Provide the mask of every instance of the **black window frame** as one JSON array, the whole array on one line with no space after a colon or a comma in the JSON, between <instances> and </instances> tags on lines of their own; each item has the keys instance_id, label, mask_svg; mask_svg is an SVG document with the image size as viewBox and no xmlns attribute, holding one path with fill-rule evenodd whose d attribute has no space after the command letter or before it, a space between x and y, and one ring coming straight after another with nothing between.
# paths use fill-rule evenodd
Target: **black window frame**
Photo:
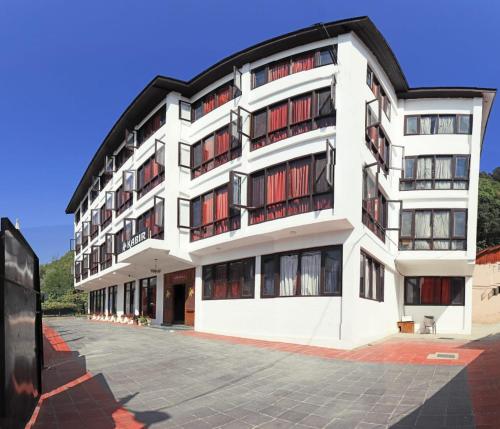
<instances>
[{"instance_id":1,"label":"black window frame","mask_svg":"<svg viewBox=\"0 0 500 429\"><path fill-rule=\"evenodd\" d=\"M227 82L226 82L215 89L206 94L195 101L191 103L191 122L194 122L208 114L214 111L218 108L226 104L232 100L240 94L239 90L234 86L234 81L232 80ZM226 102L219 104L218 93L224 89L229 88L230 96ZM214 108L206 113L203 113L203 104L209 97L214 97ZM198 117L197 111L201 106L201 113Z\"/></svg>"},{"instance_id":2,"label":"black window frame","mask_svg":"<svg viewBox=\"0 0 500 429\"><path fill-rule=\"evenodd\" d=\"M215 300L238 299L254 299L255 295L255 257L245 258L217 263L203 266L202 269L202 300ZM226 297L217 297L215 291L216 276L215 274L219 266L225 266L225 270L226 276L225 281ZM241 264L241 268L238 291L238 296L233 296L231 290L231 268L232 264ZM245 264L249 264L254 277L248 280L245 276ZM246 281L251 281L251 293L243 295L244 285ZM210 293L207 293L207 283L210 283Z\"/></svg>"},{"instance_id":3,"label":"black window frame","mask_svg":"<svg viewBox=\"0 0 500 429\"><path fill-rule=\"evenodd\" d=\"M359 297L361 298L379 302L384 302L384 295L385 287L384 289L385 275L385 265L377 259L362 249L360 250L360 280ZM365 295L366 290L365 283L367 281L366 276L366 264L368 264L369 270L369 280L368 295L375 290L375 298ZM377 274L377 278L373 279L373 266Z\"/></svg>"},{"instance_id":4,"label":"black window frame","mask_svg":"<svg viewBox=\"0 0 500 429\"><path fill-rule=\"evenodd\" d=\"M400 223L401 227L399 241L399 251L467 251L468 210L464 208L456 209L458 208L423 208L421 209L407 209L401 210L400 217ZM415 214L418 212L431 212L430 227L431 232L429 238L417 238L415 230ZM434 237L434 212L449 212L449 225L448 238ZM465 230L464 235L454 235L455 215L457 213L464 213L465 219L464 226ZM410 212L411 216L410 235L403 235L403 215ZM430 243L429 249L415 249L415 241L420 241L429 241ZM440 248L434 249L434 241L448 241L448 248L444 249ZM463 248L452 249L453 243L458 241L463 244ZM408 242L411 244L410 248L402 245L403 242Z\"/></svg>"},{"instance_id":5,"label":"black window frame","mask_svg":"<svg viewBox=\"0 0 500 429\"><path fill-rule=\"evenodd\" d=\"M166 122L166 104L163 104L151 117L147 119L144 123L137 131L137 148L141 145L148 139L158 131ZM159 125L160 126L156 127L155 121L159 121Z\"/></svg>"},{"instance_id":6,"label":"black window frame","mask_svg":"<svg viewBox=\"0 0 500 429\"><path fill-rule=\"evenodd\" d=\"M107 314L110 315L116 316L117 312L117 285L112 285L114 286L109 286L107 289Z\"/></svg>"},{"instance_id":7,"label":"black window frame","mask_svg":"<svg viewBox=\"0 0 500 429\"><path fill-rule=\"evenodd\" d=\"M254 151L291 137L297 135L323 128L336 125L336 111L331 94L331 86L319 88L289 97L250 113L250 151ZM311 107L310 118L306 120L294 123L292 121L292 102L310 95L311 97ZM269 132L269 111L285 103L287 103L287 121L286 126ZM265 113L265 132L255 137L255 117ZM320 94L327 94L329 95L328 100L330 101L331 111L327 114L322 114L321 110L324 106L319 106ZM286 130L286 136L277 140L271 141L270 136L276 133L284 132ZM302 131L300 131L303 126L307 127ZM260 144L263 138L264 143Z\"/></svg>"},{"instance_id":8,"label":"black window frame","mask_svg":"<svg viewBox=\"0 0 500 429\"><path fill-rule=\"evenodd\" d=\"M135 316L135 281L132 281L124 283L124 293L123 314L126 316ZM132 310L131 312L127 312L127 308ZM126 301L128 297L128 302Z\"/></svg>"},{"instance_id":9,"label":"black window frame","mask_svg":"<svg viewBox=\"0 0 500 429\"><path fill-rule=\"evenodd\" d=\"M285 298L300 297L304 298L311 297L341 297L343 290L343 245L333 245L293 250L264 255L261 256L261 279L260 296L262 299L266 298ZM321 268L320 277L319 294L315 295L301 295L301 268L302 260L301 256L304 254L321 251ZM298 255L298 263L296 277L297 290L295 295L279 295L280 281L280 258L284 256L289 256L292 255ZM340 251L340 261L338 279L340 284L338 285L339 291L331 293L325 292L325 267L326 251ZM274 266L272 281L274 285L274 294L265 294L265 284L267 276L264 269L264 265L269 262Z\"/></svg>"},{"instance_id":10,"label":"black window frame","mask_svg":"<svg viewBox=\"0 0 500 429\"><path fill-rule=\"evenodd\" d=\"M385 243L386 235L386 231L388 227L388 198L380 186L378 179L378 173L374 178L366 168L363 171L362 209L362 223L382 241ZM382 212L381 217L382 223L378 222L368 208L367 187L367 183L368 177L372 177L377 196L370 199L371 200L375 200L378 205L378 210Z\"/></svg>"},{"instance_id":11,"label":"black window frame","mask_svg":"<svg viewBox=\"0 0 500 429\"><path fill-rule=\"evenodd\" d=\"M156 162L156 153L151 156L137 168L136 176L137 178L137 199L138 200L144 196L150 191L162 183L165 179L165 170L164 166ZM148 167L152 169L155 163L158 167L158 173L156 176L152 176L148 181L141 184L140 179L141 173ZM151 167L148 165L151 164Z\"/></svg>"},{"instance_id":12,"label":"black window frame","mask_svg":"<svg viewBox=\"0 0 500 429\"><path fill-rule=\"evenodd\" d=\"M133 205L133 192L131 191L123 191L124 184L123 186L123 183L115 192L115 206L116 216L118 216L125 212L128 209ZM127 198L123 199L123 203L119 206L120 195L123 194L127 194Z\"/></svg>"},{"instance_id":13,"label":"black window frame","mask_svg":"<svg viewBox=\"0 0 500 429\"><path fill-rule=\"evenodd\" d=\"M434 114L429 114L404 115L404 136L425 135L471 135L473 130L473 114L458 114L450 113ZM455 117L454 124L454 131L451 133L439 133L439 117L446 117L453 116ZM422 117L429 117L437 119L436 126L436 132L426 133L425 134L421 133L421 125L420 125ZM469 117L469 131L465 133L458 132L458 123L462 117ZM407 120L410 118L417 118L417 133L408 133L408 125Z\"/></svg>"},{"instance_id":14,"label":"black window frame","mask_svg":"<svg viewBox=\"0 0 500 429\"><path fill-rule=\"evenodd\" d=\"M151 319L156 319L157 296L157 292L158 282L156 276L144 278L139 280L139 313L141 316L145 316ZM146 314L144 314L143 307L142 291L143 287L147 289L146 294L147 299L146 308L147 306ZM155 314L152 316L152 309L153 305ZM151 284L153 279L155 280L154 285ZM152 305L152 300L154 302Z\"/></svg>"},{"instance_id":15,"label":"black window frame","mask_svg":"<svg viewBox=\"0 0 500 429\"><path fill-rule=\"evenodd\" d=\"M450 306L465 306L465 277L457 276L404 276L404 306L443 306L445 307ZM450 300L450 304L444 303L434 303L430 304L426 303L421 303L421 290L422 284L420 280L426 278L431 279L450 279L450 293L453 295L453 280L459 280L463 283L460 285L461 291L460 295L462 299L459 303L453 303L453 297ZM419 288L418 298L418 302L412 302L408 301L407 287L408 283L413 280L416 280L417 284L416 286ZM440 293L440 297L442 300L442 293ZM440 286L442 287L442 283Z\"/></svg>"}]
</instances>

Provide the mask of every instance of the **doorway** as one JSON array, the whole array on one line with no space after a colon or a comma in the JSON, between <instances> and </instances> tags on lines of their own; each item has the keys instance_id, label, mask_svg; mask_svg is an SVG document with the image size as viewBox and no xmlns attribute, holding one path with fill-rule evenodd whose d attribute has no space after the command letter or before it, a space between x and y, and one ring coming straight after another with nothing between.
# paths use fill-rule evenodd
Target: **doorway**
<instances>
[{"instance_id":1,"label":"doorway","mask_svg":"<svg viewBox=\"0 0 500 429\"><path fill-rule=\"evenodd\" d=\"M174 304L173 302L174 323L179 324L185 324L185 306L186 292L186 288L185 284L177 284L173 286L173 298Z\"/></svg>"}]
</instances>

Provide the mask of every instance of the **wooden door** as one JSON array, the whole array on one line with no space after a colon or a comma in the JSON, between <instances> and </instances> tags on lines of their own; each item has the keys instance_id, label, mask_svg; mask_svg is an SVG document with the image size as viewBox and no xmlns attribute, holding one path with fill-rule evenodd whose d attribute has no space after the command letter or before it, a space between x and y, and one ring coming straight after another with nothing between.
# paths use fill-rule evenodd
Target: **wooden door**
<instances>
[{"instance_id":1,"label":"wooden door","mask_svg":"<svg viewBox=\"0 0 500 429\"><path fill-rule=\"evenodd\" d=\"M174 294L175 292L174 285L185 285L185 306L184 323L189 326L194 326L195 306L195 268L171 273L164 274L164 300L163 323L167 325L173 324L174 320Z\"/></svg>"}]
</instances>

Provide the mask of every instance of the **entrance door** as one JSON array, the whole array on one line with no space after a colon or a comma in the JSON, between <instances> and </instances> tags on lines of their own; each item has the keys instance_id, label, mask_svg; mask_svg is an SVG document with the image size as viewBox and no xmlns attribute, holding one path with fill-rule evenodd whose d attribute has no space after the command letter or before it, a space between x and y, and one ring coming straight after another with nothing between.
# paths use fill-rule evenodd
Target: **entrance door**
<instances>
[{"instance_id":1,"label":"entrance door","mask_svg":"<svg viewBox=\"0 0 500 429\"><path fill-rule=\"evenodd\" d=\"M178 284L173 286L173 301L174 323L181 324L185 324L185 310L186 288L186 284Z\"/></svg>"},{"instance_id":2,"label":"entrance door","mask_svg":"<svg viewBox=\"0 0 500 429\"><path fill-rule=\"evenodd\" d=\"M163 324L168 325L175 323L183 323L190 326L194 326L195 312L195 268L164 274L164 301Z\"/></svg>"}]
</instances>

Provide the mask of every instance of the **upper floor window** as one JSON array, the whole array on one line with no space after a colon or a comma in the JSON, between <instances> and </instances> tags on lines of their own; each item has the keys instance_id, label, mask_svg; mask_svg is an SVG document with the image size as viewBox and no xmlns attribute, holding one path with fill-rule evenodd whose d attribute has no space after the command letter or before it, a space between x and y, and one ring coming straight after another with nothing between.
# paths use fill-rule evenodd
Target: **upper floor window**
<instances>
[{"instance_id":1,"label":"upper floor window","mask_svg":"<svg viewBox=\"0 0 500 429\"><path fill-rule=\"evenodd\" d=\"M116 211L116 215L119 215L132 205L133 201L133 192L123 191L123 184L117 189L116 194L116 205L115 203Z\"/></svg>"},{"instance_id":2,"label":"upper floor window","mask_svg":"<svg viewBox=\"0 0 500 429\"><path fill-rule=\"evenodd\" d=\"M387 226L387 214L388 210L386 197L384 196L375 179L371 174L364 170L363 175L363 192L362 215L363 224L369 228L373 232L383 241L385 241L385 230Z\"/></svg>"},{"instance_id":3,"label":"upper floor window","mask_svg":"<svg viewBox=\"0 0 500 429\"><path fill-rule=\"evenodd\" d=\"M428 115L413 115L405 116L405 135L419 135L442 134L472 134L472 115L454 114L430 114Z\"/></svg>"},{"instance_id":4,"label":"upper floor window","mask_svg":"<svg viewBox=\"0 0 500 429\"><path fill-rule=\"evenodd\" d=\"M332 46L310 51L292 56L267 64L252 71L252 88L258 87L270 82L295 73L334 63L334 58L336 58L337 45Z\"/></svg>"},{"instance_id":5,"label":"upper floor window","mask_svg":"<svg viewBox=\"0 0 500 429\"><path fill-rule=\"evenodd\" d=\"M191 121L195 121L199 119L203 116L233 99L237 91L232 81L221 86L220 87L204 96L192 104L191 111Z\"/></svg>"},{"instance_id":6,"label":"upper floor window","mask_svg":"<svg viewBox=\"0 0 500 429\"><path fill-rule=\"evenodd\" d=\"M269 167L250 175L249 186L249 224L255 224L270 220L307 212L326 209L333 207L333 188L327 181L327 170L334 166L328 166L326 152L311 155Z\"/></svg>"},{"instance_id":7,"label":"upper floor window","mask_svg":"<svg viewBox=\"0 0 500 429\"><path fill-rule=\"evenodd\" d=\"M400 244L400 250L466 250L467 218L467 209L418 209L416 210L402 210L401 215Z\"/></svg>"},{"instance_id":8,"label":"upper floor window","mask_svg":"<svg viewBox=\"0 0 500 429\"><path fill-rule=\"evenodd\" d=\"M438 189L468 189L469 173L469 156L465 155L426 155L424 156L413 156L404 158L404 167L403 176L400 182L400 190L415 190Z\"/></svg>"},{"instance_id":9,"label":"upper floor window","mask_svg":"<svg viewBox=\"0 0 500 429\"><path fill-rule=\"evenodd\" d=\"M381 107L384 112L390 121L391 115L391 104L390 100L375 74L369 66L367 66L367 77L366 81L368 85L372 91L375 97L379 99L381 103Z\"/></svg>"},{"instance_id":10,"label":"upper floor window","mask_svg":"<svg viewBox=\"0 0 500 429\"><path fill-rule=\"evenodd\" d=\"M140 166L137 172L137 200L143 196L159 184L164 181L164 167L156 162L154 154L153 156Z\"/></svg>"},{"instance_id":11,"label":"upper floor window","mask_svg":"<svg viewBox=\"0 0 500 429\"><path fill-rule=\"evenodd\" d=\"M250 258L239 260L211 265L203 266L203 299L227 299L250 298L254 298L255 266L255 258Z\"/></svg>"},{"instance_id":12,"label":"upper floor window","mask_svg":"<svg viewBox=\"0 0 500 429\"><path fill-rule=\"evenodd\" d=\"M319 128L335 125L335 111L331 94L331 89L328 87L293 97L252 113L251 142L251 150L259 148L283 139Z\"/></svg>"},{"instance_id":13,"label":"upper floor window","mask_svg":"<svg viewBox=\"0 0 500 429\"><path fill-rule=\"evenodd\" d=\"M78 224L80 220L80 210L78 210L80 209L76 210L75 215L75 224Z\"/></svg>"},{"instance_id":14,"label":"upper floor window","mask_svg":"<svg viewBox=\"0 0 500 429\"><path fill-rule=\"evenodd\" d=\"M405 305L447 305L465 306L465 277L405 277L405 282L404 301Z\"/></svg>"},{"instance_id":15,"label":"upper floor window","mask_svg":"<svg viewBox=\"0 0 500 429\"><path fill-rule=\"evenodd\" d=\"M165 124L166 116L166 106L164 105L145 122L140 128L137 132L137 145L141 145L145 141L151 136L160 128Z\"/></svg>"},{"instance_id":16,"label":"upper floor window","mask_svg":"<svg viewBox=\"0 0 500 429\"><path fill-rule=\"evenodd\" d=\"M190 204L191 220L191 242L241 228L240 227L240 209L230 207L228 195L228 185L224 185L191 200Z\"/></svg>"},{"instance_id":17,"label":"upper floor window","mask_svg":"<svg viewBox=\"0 0 500 429\"><path fill-rule=\"evenodd\" d=\"M126 145L122 147L122 149L116 154L115 159L115 168L117 172L121 167L130 157L133 153L133 150L129 147Z\"/></svg>"},{"instance_id":18,"label":"upper floor window","mask_svg":"<svg viewBox=\"0 0 500 429\"><path fill-rule=\"evenodd\" d=\"M157 214L155 211L155 207L151 208L139 216L136 220L136 234L145 231L148 233L148 237L150 238L163 239L163 226L157 225L160 223L157 218Z\"/></svg>"},{"instance_id":19,"label":"upper floor window","mask_svg":"<svg viewBox=\"0 0 500 429\"><path fill-rule=\"evenodd\" d=\"M86 198L82 201L81 208L81 212L82 216L87 212L88 206L88 197L84 197Z\"/></svg>"},{"instance_id":20,"label":"upper floor window","mask_svg":"<svg viewBox=\"0 0 500 429\"><path fill-rule=\"evenodd\" d=\"M195 178L231 160L241 156L241 139L231 139L229 126L224 126L198 142L191 146L191 177Z\"/></svg>"},{"instance_id":21,"label":"upper floor window","mask_svg":"<svg viewBox=\"0 0 500 429\"><path fill-rule=\"evenodd\" d=\"M262 256L261 271L262 275L261 286L261 294L262 298L273 297L298 296L340 296L342 292L342 246L332 246L331 247L293 251L276 254Z\"/></svg>"},{"instance_id":22,"label":"upper floor window","mask_svg":"<svg viewBox=\"0 0 500 429\"><path fill-rule=\"evenodd\" d=\"M108 209L106 209L106 204L103 204L100 208L100 213L101 227L101 231L107 227L111 223L112 219L112 210Z\"/></svg>"},{"instance_id":23,"label":"upper floor window","mask_svg":"<svg viewBox=\"0 0 500 429\"><path fill-rule=\"evenodd\" d=\"M100 251L100 247L98 246L92 246L90 257L90 274L93 275L98 273L99 269Z\"/></svg>"},{"instance_id":24,"label":"upper floor window","mask_svg":"<svg viewBox=\"0 0 500 429\"><path fill-rule=\"evenodd\" d=\"M107 235L106 238L105 242L99 246L99 251L100 269L103 270L110 267L112 264L112 254L110 251L112 248L112 244L108 242L110 241L108 240L112 240L112 235Z\"/></svg>"},{"instance_id":25,"label":"upper floor window","mask_svg":"<svg viewBox=\"0 0 500 429\"><path fill-rule=\"evenodd\" d=\"M384 265L379 262L371 256L361 250L360 259L360 297L363 298L375 300L380 302L384 302L384 273L385 269Z\"/></svg>"}]
</instances>

